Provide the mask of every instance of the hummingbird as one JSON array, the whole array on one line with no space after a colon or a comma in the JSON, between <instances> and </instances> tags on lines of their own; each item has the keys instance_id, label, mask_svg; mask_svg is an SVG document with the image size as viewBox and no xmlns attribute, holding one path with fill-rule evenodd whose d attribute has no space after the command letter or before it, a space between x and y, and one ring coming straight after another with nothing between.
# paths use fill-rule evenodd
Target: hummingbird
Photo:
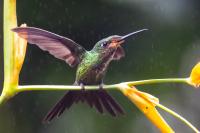
<instances>
[{"instance_id":1,"label":"hummingbird","mask_svg":"<svg viewBox=\"0 0 200 133\"><path fill-rule=\"evenodd\" d=\"M41 49L48 52L55 57L64 61L71 67L77 67L76 76L75 80L74 85L80 85L82 90L71 90L66 93L58 102L47 114L44 119L44 122L50 122L53 118L58 117L67 109L68 109L75 103L81 102L85 102L91 107L96 108L97 111L102 114L106 111L112 116L124 115L124 111L121 106L117 103L115 99L111 97L103 87L103 78L105 77L107 69L111 61L120 59L126 55L122 47L122 45L125 41L129 37L137 34L147 30L148 29L143 29L121 36L117 35L113 35L105 38L97 42L92 49L88 51L80 45L74 41L70 39L56 34L39 28L31 27L17 27L12 29L12 31L18 34L22 38L28 41L28 43L37 45ZM100 89L96 90L87 90L83 87L86 85L98 85Z\"/></svg>"}]
</instances>

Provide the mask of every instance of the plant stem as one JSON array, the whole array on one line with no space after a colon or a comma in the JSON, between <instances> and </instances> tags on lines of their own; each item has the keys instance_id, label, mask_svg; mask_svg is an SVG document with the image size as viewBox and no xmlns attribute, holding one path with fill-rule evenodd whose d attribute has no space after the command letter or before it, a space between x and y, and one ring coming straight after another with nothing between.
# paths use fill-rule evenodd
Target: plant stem
<instances>
[{"instance_id":1,"label":"plant stem","mask_svg":"<svg viewBox=\"0 0 200 133\"><path fill-rule=\"evenodd\" d=\"M4 100L3 96L0 96L0 106L2 104Z\"/></svg>"},{"instance_id":2,"label":"plant stem","mask_svg":"<svg viewBox=\"0 0 200 133\"><path fill-rule=\"evenodd\" d=\"M14 33L10 30L13 28L17 26L16 13L16 0L4 0L4 19L3 23L4 33L4 84L5 82L9 84L11 81L12 83L13 74L14 62L14 58L13 54L15 49L14 48Z\"/></svg>"},{"instance_id":3,"label":"plant stem","mask_svg":"<svg viewBox=\"0 0 200 133\"><path fill-rule=\"evenodd\" d=\"M26 85L22 86L18 86L17 92L30 91L45 90L55 90L53 91L58 90L80 90L81 88L80 86L66 85ZM84 86L84 88L88 90L92 90L99 89L99 86ZM113 89L117 87L116 85L104 85L104 89Z\"/></svg>"},{"instance_id":4,"label":"plant stem","mask_svg":"<svg viewBox=\"0 0 200 133\"><path fill-rule=\"evenodd\" d=\"M155 106L157 106L167 112L174 116L180 120L188 126L197 133L200 133L196 127L195 127L188 121L183 117L177 113L162 105L158 103L153 102L157 105Z\"/></svg>"},{"instance_id":5,"label":"plant stem","mask_svg":"<svg viewBox=\"0 0 200 133\"><path fill-rule=\"evenodd\" d=\"M122 84L126 84L130 86L144 85L147 84L164 83L187 83L187 79L185 78L168 78L166 79L152 79L146 80L134 81L119 83L118 84L106 85L103 86L104 89L113 89L120 88L118 87ZM30 91L48 90L53 90L51 91L60 90L80 90L81 88L80 86L66 85L22 85L18 86L17 92ZM99 86L97 85L95 86L85 86L85 89L92 90L99 89Z\"/></svg>"},{"instance_id":6,"label":"plant stem","mask_svg":"<svg viewBox=\"0 0 200 133\"><path fill-rule=\"evenodd\" d=\"M141 80L137 81L123 82L126 84L130 86L134 86L141 85L149 84L164 83L187 83L188 85L187 78L166 78L164 79L155 79Z\"/></svg>"}]
</instances>

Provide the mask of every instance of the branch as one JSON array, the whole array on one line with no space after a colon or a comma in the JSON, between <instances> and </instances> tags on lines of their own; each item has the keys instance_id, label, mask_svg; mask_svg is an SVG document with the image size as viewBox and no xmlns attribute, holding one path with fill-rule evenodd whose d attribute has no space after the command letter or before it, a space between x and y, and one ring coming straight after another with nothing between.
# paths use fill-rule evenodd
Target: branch
<instances>
[{"instance_id":1,"label":"branch","mask_svg":"<svg viewBox=\"0 0 200 133\"><path fill-rule=\"evenodd\" d=\"M64 91L69 90L80 90L81 88L81 86L65 85L22 85L18 86L17 90L18 92L29 91L37 91L41 90L45 91L49 91L52 90L50 91L66 90ZM116 89L118 84L114 84L112 85L105 85L103 86L105 90L106 89ZM94 90L99 89L99 88L98 84L97 86L85 86L83 87L87 90Z\"/></svg>"},{"instance_id":2,"label":"branch","mask_svg":"<svg viewBox=\"0 0 200 133\"><path fill-rule=\"evenodd\" d=\"M140 85L151 84L166 83L187 83L188 84L187 80L189 79L187 78L167 78L163 79L155 79L141 80L137 81L123 82L126 84L130 86L135 86Z\"/></svg>"},{"instance_id":3,"label":"branch","mask_svg":"<svg viewBox=\"0 0 200 133\"><path fill-rule=\"evenodd\" d=\"M111 90L119 88L121 84L127 84L129 86L135 86L149 84L166 83L187 83L188 85L187 78L167 78L165 79L152 79L144 80L134 81L124 82L116 84L106 85L103 86L104 89ZM67 90L80 90L81 88L80 86L66 85L19 85L16 91L18 92L29 91L44 91ZM85 86L84 88L87 90L94 90L99 89L99 86L97 85L95 86Z\"/></svg>"}]
</instances>

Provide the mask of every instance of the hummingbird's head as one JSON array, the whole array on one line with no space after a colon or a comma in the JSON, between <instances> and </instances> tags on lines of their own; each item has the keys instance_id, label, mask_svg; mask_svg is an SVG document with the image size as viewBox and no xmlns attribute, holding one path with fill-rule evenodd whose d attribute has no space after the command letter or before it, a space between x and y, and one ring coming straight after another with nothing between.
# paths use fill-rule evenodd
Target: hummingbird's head
<instances>
[{"instance_id":1,"label":"hummingbird's head","mask_svg":"<svg viewBox=\"0 0 200 133\"><path fill-rule=\"evenodd\" d=\"M110 36L101 40L96 43L93 49L100 52L111 52L117 48L118 47L125 41L123 40L121 40L121 36L115 35L111 35L113 36Z\"/></svg>"},{"instance_id":2,"label":"hummingbird's head","mask_svg":"<svg viewBox=\"0 0 200 133\"><path fill-rule=\"evenodd\" d=\"M117 50L117 48L121 47L121 46L125 41L127 38L131 36L144 31L148 29L143 29L141 30L137 30L139 31L132 32L123 36L115 35L110 36L101 40L96 43L93 49L94 50L98 52L107 55L105 54L112 53Z\"/></svg>"}]
</instances>

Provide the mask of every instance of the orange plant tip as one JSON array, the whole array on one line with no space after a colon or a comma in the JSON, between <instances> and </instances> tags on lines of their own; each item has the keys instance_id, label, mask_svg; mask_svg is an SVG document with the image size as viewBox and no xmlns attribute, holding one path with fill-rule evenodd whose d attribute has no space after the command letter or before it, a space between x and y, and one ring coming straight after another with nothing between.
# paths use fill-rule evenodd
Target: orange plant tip
<instances>
[{"instance_id":1,"label":"orange plant tip","mask_svg":"<svg viewBox=\"0 0 200 133\"><path fill-rule=\"evenodd\" d=\"M125 85L120 87L123 87L120 89L126 97L140 109L140 111L144 113L144 114L161 132L174 133L173 129L171 128L159 113L156 109L155 107L158 102L159 104L159 99L149 94L138 90L133 86L130 87Z\"/></svg>"},{"instance_id":2,"label":"orange plant tip","mask_svg":"<svg viewBox=\"0 0 200 133\"><path fill-rule=\"evenodd\" d=\"M196 88L198 88L200 85L200 62L198 62L193 68L191 72L190 77L188 79L188 83L192 85Z\"/></svg>"}]
</instances>

